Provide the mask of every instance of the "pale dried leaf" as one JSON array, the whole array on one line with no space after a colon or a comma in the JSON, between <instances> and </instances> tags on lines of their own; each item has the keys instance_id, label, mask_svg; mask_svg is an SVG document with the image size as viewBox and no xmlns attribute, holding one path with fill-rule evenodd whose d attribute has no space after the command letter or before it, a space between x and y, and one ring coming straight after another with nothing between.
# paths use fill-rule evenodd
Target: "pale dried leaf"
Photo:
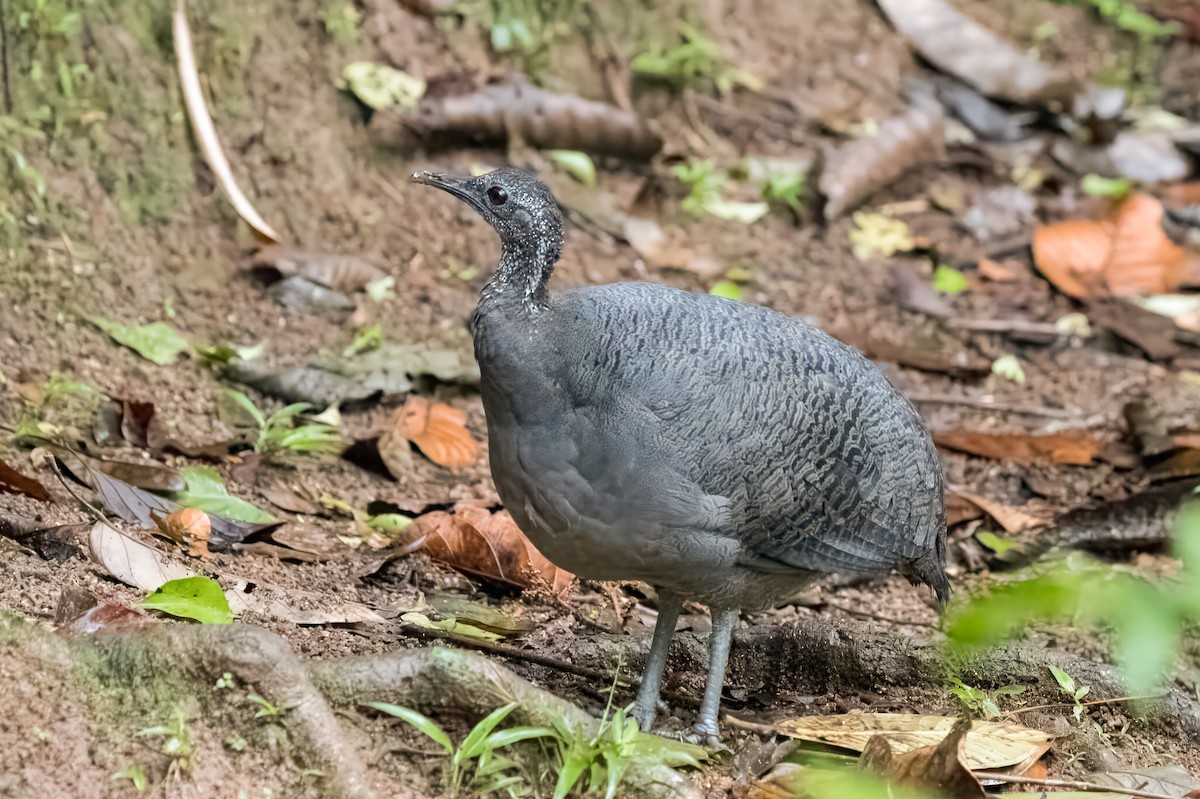
<instances>
[{"instance_id":1,"label":"pale dried leaf","mask_svg":"<svg viewBox=\"0 0 1200 799\"><path fill-rule=\"evenodd\" d=\"M897 753L892 747L891 735L881 734L873 736L862 750L861 762L863 767L874 771L886 779L889 784L930 792L946 799L985 799L985 794L982 785L964 764L965 737L973 727L969 719L960 719L940 742Z\"/></svg>"},{"instance_id":2,"label":"pale dried leaf","mask_svg":"<svg viewBox=\"0 0 1200 799\"><path fill-rule=\"evenodd\" d=\"M90 531L88 542L91 558L111 576L121 582L144 591L153 591L168 581L197 575L193 571L154 548L130 538L105 522L97 522Z\"/></svg>"},{"instance_id":3,"label":"pale dried leaf","mask_svg":"<svg viewBox=\"0 0 1200 799\"><path fill-rule=\"evenodd\" d=\"M958 721L955 717L909 714L863 713L805 717L776 722L775 726L781 733L797 739L818 742L861 752L870 739L877 734L887 734L893 753L900 754L920 747L936 745L944 739ZM1016 775L1024 772L1048 750L1053 737L1044 732L1008 722L988 721L974 721L963 742L962 757L964 765L973 770L1011 768Z\"/></svg>"},{"instance_id":4,"label":"pale dried leaf","mask_svg":"<svg viewBox=\"0 0 1200 799\"><path fill-rule=\"evenodd\" d=\"M1042 62L1003 39L943 0L879 0L879 5L897 29L925 59L946 72L962 80L986 95L1021 104L1042 104L1056 102L1066 106L1081 86L1065 70Z\"/></svg>"},{"instance_id":5,"label":"pale dried leaf","mask_svg":"<svg viewBox=\"0 0 1200 799\"><path fill-rule=\"evenodd\" d=\"M318 251L307 251L281 245L271 245L262 248L255 255L253 264L258 267L271 267L286 277L299 277L336 291L353 291L365 288L369 284L384 278L386 274L382 269L358 257L343 254Z\"/></svg>"}]
</instances>

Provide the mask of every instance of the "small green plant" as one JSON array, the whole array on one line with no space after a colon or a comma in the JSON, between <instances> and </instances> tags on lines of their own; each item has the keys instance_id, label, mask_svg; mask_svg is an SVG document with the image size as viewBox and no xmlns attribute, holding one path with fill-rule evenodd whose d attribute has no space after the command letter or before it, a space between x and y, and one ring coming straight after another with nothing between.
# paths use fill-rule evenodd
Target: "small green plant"
<instances>
[{"instance_id":1,"label":"small green plant","mask_svg":"<svg viewBox=\"0 0 1200 799\"><path fill-rule=\"evenodd\" d=\"M134 763L127 766L121 770L111 775L111 780L128 779L139 793L144 791L147 786L147 781L143 768L138 764Z\"/></svg>"},{"instance_id":2,"label":"small green plant","mask_svg":"<svg viewBox=\"0 0 1200 799\"><path fill-rule=\"evenodd\" d=\"M253 718L260 718L281 715L286 711L286 708L276 706L260 695L256 694L251 694L246 698L260 706Z\"/></svg>"},{"instance_id":3,"label":"small green plant","mask_svg":"<svg viewBox=\"0 0 1200 799\"><path fill-rule=\"evenodd\" d=\"M1091 686L1081 686L1077 687L1076 682L1070 674L1052 665L1049 668L1062 692L1072 699L1075 704L1072 712L1078 722L1081 718L1083 708L1081 701L1091 690Z\"/></svg>"},{"instance_id":4,"label":"small green plant","mask_svg":"<svg viewBox=\"0 0 1200 799\"><path fill-rule=\"evenodd\" d=\"M440 746L449 759L444 775L447 792L457 794L466 786L477 796L506 790L513 795L519 795L520 787L527 783L527 777L518 771L516 762L497 752L520 741L542 738L555 738L555 730L545 727L513 727L500 730L495 729L517 707L517 703L510 703L495 710L478 722L459 745L455 746L447 733L428 717L412 709L388 703L372 702L369 706L405 721Z\"/></svg>"},{"instance_id":5,"label":"small green plant","mask_svg":"<svg viewBox=\"0 0 1200 799\"><path fill-rule=\"evenodd\" d=\"M342 351L342 358L349 359L366 352L372 351L381 348L383 341L383 335L382 326L378 323L368 325L364 325L357 330L351 343Z\"/></svg>"},{"instance_id":6,"label":"small green plant","mask_svg":"<svg viewBox=\"0 0 1200 799\"><path fill-rule=\"evenodd\" d=\"M963 706L977 714L989 719L998 717L1001 713L997 701L997 697L1018 695L1025 692L1026 687L1017 685L1002 686L994 691L990 692L965 684L961 679L950 677L950 692Z\"/></svg>"},{"instance_id":7,"label":"small green plant","mask_svg":"<svg viewBox=\"0 0 1200 799\"><path fill-rule=\"evenodd\" d=\"M806 176L802 173L781 171L770 174L763 186L762 193L763 199L770 204L780 204L797 213L801 212L808 188Z\"/></svg>"},{"instance_id":8,"label":"small green plant","mask_svg":"<svg viewBox=\"0 0 1200 799\"><path fill-rule=\"evenodd\" d=\"M151 727L143 729L135 734L141 737L152 736L159 736L163 738L161 749L162 753L181 761L186 762L194 752L186 722L186 718L182 710L176 708L173 713L172 723L164 725Z\"/></svg>"},{"instance_id":9,"label":"small green plant","mask_svg":"<svg viewBox=\"0 0 1200 799\"><path fill-rule=\"evenodd\" d=\"M328 423L315 421L298 424L298 417L313 408L309 403L293 403L267 415L242 392L226 388L225 394L251 417L259 429L254 447L255 451L268 455L289 451L301 453L329 453L338 451L344 445L338 428Z\"/></svg>"},{"instance_id":10,"label":"small green plant","mask_svg":"<svg viewBox=\"0 0 1200 799\"><path fill-rule=\"evenodd\" d=\"M221 690L235 687L235 681L233 675L229 672L224 672L216 681L214 684L214 690Z\"/></svg>"},{"instance_id":11,"label":"small green plant","mask_svg":"<svg viewBox=\"0 0 1200 799\"><path fill-rule=\"evenodd\" d=\"M765 202L739 202L725 199L723 191L729 176L717 170L715 159L697 159L678 164L672 168L673 176L688 187L688 193L681 202L682 210L695 216L711 215L723 219L752 224L768 212L770 206Z\"/></svg>"},{"instance_id":12,"label":"small green plant","mask_svg":"<svg viewBox=\"0 0 1200 799\"><path fill-rule=\"evenodd\" d=\"M241 752L247 748L248 743L244 737L235 734L231 734L224 739L224 744L234 751Z\"/></svg>"},{"instance_id":13,"label":"small green plant","mask_svg":"<svg viewBox=\"0 0 1200 799\"><path fill-rule=\"evenodd\" d=\"M337 0L325 9L322 20L325 29L339 46L345 46L355 43L359 37L359 30L363 17L362 13L351 3L344 0Z\"/></svg>"},{"instance_id":14,"label":"small green plant","mask_svg":"<svg viewBox=\"0 0 1200 799\"><path fill-rule=\"evenodd\" d=\"M491 48L498 53L512 53L524 60L527 72L536 73L544 65L544 56L555 41L571 32L581 6L578 0L481 0L468 9L467 15L481 18L490 35Z\"/></svg>"},{"instance_id":15,"label":"small green plant","mask_svg":"<svg viewBox=\"0 0 1200 799\"><path fill-rule=\"evenodd\" d=\"M1090 5L1105 19L1119 29L1136 36L1144 43L1150 43L1178 32L1179 28L1178 24L1173 22L1163 22L1141 11L1133 0L1068 0L1076 4Z\"/></svg>"},{"instance_id":16,"label":"small green plant","mask_svg":"<svg viewBox=\"0 0 1200 799\"><path fill-rule=\"evenodd\" d=\"M677 89L715 87L721 94L727 94L737 86L756 91L761 90L762 84L758 78L745 71L733 66L723 54L719 45L692 25L681 21L677 29L678 41L669 47L655 46L635 56L631 65L635 74L669 83Z\"/></svg>"}]
</instances>

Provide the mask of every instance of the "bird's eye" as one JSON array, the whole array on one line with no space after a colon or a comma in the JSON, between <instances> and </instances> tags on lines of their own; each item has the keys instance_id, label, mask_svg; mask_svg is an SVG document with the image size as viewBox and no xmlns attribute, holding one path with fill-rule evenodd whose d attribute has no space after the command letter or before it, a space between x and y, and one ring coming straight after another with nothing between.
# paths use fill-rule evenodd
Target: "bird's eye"
<instances>
[{"instance_id":1,"label":"bird's eye","mask_svg":"<svg viewBox=\"0 0 1200 799\"><path fill-rule=\"evenodd\" d=\"M501 186L493 186L487 190L487 196L492 205L498 206L504 204L508 199L508 194Z\"/></svg>"}]
</instances>

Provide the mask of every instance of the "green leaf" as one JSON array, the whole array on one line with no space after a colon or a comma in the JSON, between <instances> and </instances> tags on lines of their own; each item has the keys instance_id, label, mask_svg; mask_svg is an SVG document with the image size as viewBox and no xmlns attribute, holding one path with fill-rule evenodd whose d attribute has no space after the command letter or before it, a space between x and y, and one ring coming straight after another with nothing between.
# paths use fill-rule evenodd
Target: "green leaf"
<instances>
[{"instance_id":1,"label":"green leaf","mask_svg":"<svg viewBox=\"0 0 1200 799\"><path fill-rule=\"evenodd\" d=\"M976 539L984 546L998 555L1002 556L1010 550L1018 546L1017 542L1003 538L989 531L981 531L976 534Z\"/></svg>"},{"instance_id":2,"label":"green leaf","mask_svg":"<svg viewBox=\"0 0 1200 799\"><path fill-rule=\"evenodd\" d=\"M514 727L493 732L482 745L483 751L489 751L511 745L518 742L537 738L556 737L556 733L551 729L543 727Z\"/></svg>"},{"instance_id":3,"label":"green leaf","mask_svg":"<svg viewBox=\"0 0 1200 799\"><path fill-rule=\"evenodd\" d=\"M178 469L187 486L187 491L168 493L169 498L186 507L195 508L233 520L255 523L269 523L277 521L276 518L246 501L230 495L227 491L217 470L210 466L185 466Z\"/></svg>"},{"instance_id":4,"label":"green leaf","mask_svg":"<svg viewBox=\"0 0 1200 799\"><path fill-rule=\"evenodd\" d=\"M395 280L394 276L388 275L368 283L364 286L364 290L370 299L377 303L381 303L395 297Z\"/></svg>"},{"instance_id":5,"label":"green leaf","mask_svg":"<svg viewBox=\"0 0 1200 799\"><path fill-rule=\"evenodd\" d=\"M1066 672L1050 664L1048 667L1061 689L1068 694L1073 694L1076 689L1074 679Z\"/></svg>"},{"instance_id":6,"label":"green leaf","mask_svg":"<svg viewBox=\"0 0 1200 799\"><path fill-rule=\"evenodd\" d=\"M1096 174L1088 174L1081 180L1081 187L1084 192L1092 196L1116 199L1123 199L1131 193L1133 186L1132 181L1128 178L1106 178Z\"/></svg>"},{"instance_id":7,"label":"green leaf","mask_svg":"<svg viewBox=\"0 0 1200 799\"><path fill-rule=\"evenodd\" d=\"M1030 621L1059 618L1073 611L1079 606L1083 590L1081 575L1054 572L1027 580L1019 581L1000 586L951 609L947 619L947 635L955 643L965 646L988 646L1011 637L1025 628Z\"/></svg>"},{"instance_id":8,"label":"green leaf","mask_svg":"<svg viewBox=\"0 0 1200 799\"><path fill-rule=\"evenodd\" d=\"M455 761L459 762L477 757L483 749L486 740L490 733L517 707L517 703L513 702L500 707L488 714L475 725L461 744L455 755Z\"/></svg>"},{"instance_id":9,"label":"green leaf","mask_svg":"<svg viewBox=\"0 0 1200 799\"><path fill-rule=\"evenodd\" d=\"M586 771L591 767L592 759L582 752L572 751L564 756L555 786L552 799L564 799Z\"/></svg>"},{"instance_id":10,"label":"green leaf","mask_svg":"<svg viewBox=\"0 0 1200 799\"><path fill-rule=\"evenodd\" d=\"M969 282L966 276L958 270L944 265L938 265L934 273L934 287L937 292L945 294L960 294L968 288Z\"/></svg>"},{"instance_id":11,"label":"green leaf","mask_svg":"<svg viewBox=\"0 0 1200 799\"><path fill-rule=\"evenodd\" d=\"M1022 385L1026 382L1026 377L1022 366L1018 358L1014 355L1009 354L1000 357L995 360L992 365L991 370L996 375Z\"/></svg>"},{"instance_id":12,"label":"green leaf","mask_svg":"<svg viewBox=\"0 0 1200 799\"><path fill-rule=\"evenodd\" d=\"M261 428L266 422L266 418L262 411L258 408L248 396L242 392L234 389L225 388L224 393L253 419L257 426Z\"/></svg>"},{"instance_id":13,"label":"green leaf","mask_svg":"<svg viewBox=\"0 0 1200 799\"><path fill-rule=\"evenodd\" d=\"M232 613L226 597L219 584L211 578L199 576L168 581L153 592L141 603L141 607L157 610L174 616L193 619L206 624L228 624L232 622Z\"/></svg>"},{"instance_id":14,"label":"green leaf","mask_svg":"<svg viewBox=\"0 0 1200 799\"><path fill-rule=\"evenodd\" d=\"M438 744L443 747L447 755L453 754L454 749L452 742L447 734L434 722L426 716L414 710L394 704L379 702L371 702L366 704L372 708L401 719L412 726Z\"/></svg>"},{"instance_id":15,"label":"green leaf","mask_svg":"<svg viewBox=\"0 0 1200 799\"><path fill-rule=\"evenodd\" d=\"M403 108L415 106L424 94L426 87L426 82L405 72L386 65L367 62L352 62L343 69L342 78L346 87L366 105L376 110L382 110L398 107Z\"/></svg>"},{"instance_id":16,"label":"green leaf","mask_svg":"<svg viewBox=\"0 0 1200 799\"><path fill-rule=\"evenodd\" d=\"M720 280L711 287L709 294L734 300L741 300L743 295L742 288L738 283L728 280Z\"/></svg>"},{"instance_id":17,"label":"green leaf","mask_svg":"<svg viewBox=\"0 0 1200 799\"><path fill-rule=\"evenodd\" d=\"M752 224L760 219L769 212L769 204L765 202L745 202L720 199L713 199L704 205L705 212L724 220L739 222L746 225Z\"/></svg>"},{"instance_id":18,"label":"green leaf","mask_svg":"<svg viewBox=\"0 0 1200 799\"><path fill-rule=\"evenodd\" d=\"M564 167L568 175L577 181L587 186L595 186L597 175L595 164L590 156L583 152L570 150L553 150L548 153L552 160Z\"/></svg>"},{"instance_id":19,"label":"green leaf","mask_svg":"<svg viewBox=\"0 0 1200 799\"><path fill-rule=\"evenodd\" d=\"M133 350L146 359L158 365L169 365L175 362L179 354L190 349L190 345L186 339L170 325L163 322L157 322L142 326L130 327L120 325L98 317L90 317L89 321L112 338L116 342Z\"/></svg>"}]
</instances>

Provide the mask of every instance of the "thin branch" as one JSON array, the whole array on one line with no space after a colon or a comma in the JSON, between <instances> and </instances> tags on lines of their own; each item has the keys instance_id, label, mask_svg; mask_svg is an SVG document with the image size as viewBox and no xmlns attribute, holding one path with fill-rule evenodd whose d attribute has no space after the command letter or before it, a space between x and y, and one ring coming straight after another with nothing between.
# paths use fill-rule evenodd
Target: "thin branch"
<instances>
[{"instance_id":1,"label":"thin branch","mask_svg":"<svg viewBox=\"0 0 1200 799\"><path fill-rule=\"evenodd\" d=\"M1007 404L992 397L962 397L950 395L916 394L907 394L908 400L918 404L943 404L982 408L998 412L1010 413L1058 419L1067 419L1074 420L1080 418L1076 411L1040 406L1027 406Z\"/></svg>"},{"instance_id":2,"label":"thin branch","mask_svg":"<svg viewBox=\"0 0 1200 799\"><path fill-rule=\"evenodd\" d=\"M1111 704L1122 702L1151 699L1165 699L1169 694L1161 693L1152 695L1144 695L1124 696L1078 703L1057 703L1038 705L1015 709L1000 714L1001 718L1007 717L1036 710L1047 709L1072 708L1079 706L1089 706Z\"/></svg>"},{"instance_id":3,"label":"thin branch","mask_svg":"<svg viewBox=\"0 0 1200 799\"><path fill-rule=\"evenodd\" d=\"M1020 318L1004 319L984 319L955 318L945 321L948 327L975 332L1008 333L1016 333L1040 335L1051 337L1069 337L1076 334L1071 331L1059 329L1055 323L1047 322L1039 322Z\"/></svg>"},{"instance_id":4,"label":"thin branch","mask_svg":"<svg viewBox=\"0 0 1200 799\"><path fill-rule=\"evenodd\" d=\"M1013 775L1000 772L978 771L972 771L973 776L981 780L992 780L1015 784L1062 788L1085 792L1114 793L1141 799L1178 799L1178 797L1161 793L1078 781L1051 779L1043 779Z\"/></svg>"}]
</instances>

